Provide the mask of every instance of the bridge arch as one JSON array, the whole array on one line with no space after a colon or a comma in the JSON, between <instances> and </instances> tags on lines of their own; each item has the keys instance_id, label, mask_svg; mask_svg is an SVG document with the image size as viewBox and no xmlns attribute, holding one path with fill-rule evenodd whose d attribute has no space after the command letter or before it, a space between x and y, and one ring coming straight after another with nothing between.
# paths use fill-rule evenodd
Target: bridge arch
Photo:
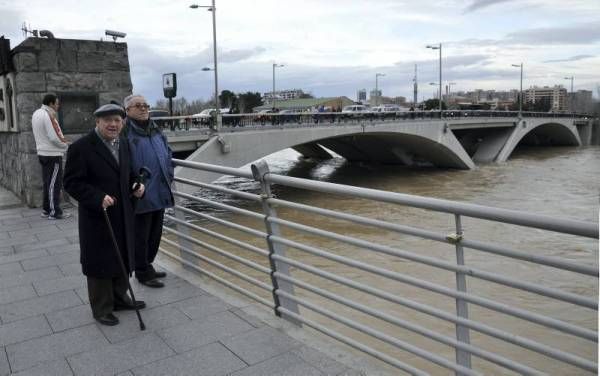
<instances>
[{"instance_id":1,"label":"bridge arch","mask_svg":"<svg viewBox=\"0 0 600 376\"><path fill-rule=\"evenodd\" d=\"M506 161L514 151L515 148L519 145L552 146L581 146L581 140L577 128L571 120L561 121L547 121L550 119L527 119L518 123L514 131L498 157L497 161L502 162Z\"/></svg>"},{"instance_id":2,"label":"bridge arch","mask_svg":"<svg viewBox=\"0 0 600 376\"><path fill-rule=\"evenodd\" d=\"M475 167L472 161L453 134L444 124L439 122L424 122L418 127L408 125L388 124L360 124L342 125L333 127L275 128L268 130L233 132L212 137L204 144L187 158L188 160L232 167L239 167L278 151L288 148L303 146L315 147L321 145L351 160L376 161L386 163L409 164L431 164L442 167L469 169ZM219 176L213 173L196 171L179 167L175 170L177 176L205 182L216 180Z\"/></svg>"}]
</instances>

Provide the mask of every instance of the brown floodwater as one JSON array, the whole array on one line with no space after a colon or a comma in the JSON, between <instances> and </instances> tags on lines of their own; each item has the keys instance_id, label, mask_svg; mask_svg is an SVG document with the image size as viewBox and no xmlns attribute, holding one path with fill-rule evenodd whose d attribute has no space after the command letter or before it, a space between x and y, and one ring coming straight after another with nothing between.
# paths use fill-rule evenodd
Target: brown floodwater
<instances>
[{"instance_id":1,"label":"brown floodwater","mask_svg":"<svg viewBox=\"0 0 600 376\"><path fill-rule=\"evenodd\" d=\"M291 149L266 157L272 171L279 174L329 182L484 205L597 223L599 213L600 147L564 147L542 148L519 147L506 163L481 165L470 171L407 167L347 162L341 158L324 161L301 160ZM468 218L462 218L465 238L494 243L532 254L550 256L598 267L598 240ZM447 234L454 232L454 215L341 196L336 196L275 185L273 190L277 198ZM598 299L598 279L465 248L465 265L500 275ZM279 207L278 215L284 219L449 262L456 262L455 248L451 245ZM467 289L471 293L592 330L598 331L598 317L596 311L468 276ZM372 265L454 289L457 285L453 273L400 258L379 253L287 228L281 228L285 237L329 252L365 262ZM348 266L289 247L286 252L291 258L353 280L450 313L455 313L454 299ZM598 344L469 303L469 318L597 362ZM451 337L456 336L453 324L355 290L292 267L292 276L391 315ZM454 361L453 348L333 302L297 287L297 295L327 309L366 325L395 338ZM585 371L471 330L470 335L472 344L548 373L564 375L586 374ZM300 306L301 314L345 335L358 340L401 361L434 374L452 374L449 370L329 319ZM266 250L265 241L205 220L194 220L195 224L244 241ZM195 204L196 209L219 218L264 231L261 221ZM265 266L269 263L264 257L196 232L197 238ZM269 282L269 276L196 246L198 252L264 282ZM231 196L202 190L199 196L261 213L261 206ZM217 183L229 188L255 193L260 191L255 182L225 176ZM503 368L473 356L473 368L488 374L513 374ZM225 277L268 299L269 293L204 263L203 267L218 275Z\"/></svg>"}]
</instances>

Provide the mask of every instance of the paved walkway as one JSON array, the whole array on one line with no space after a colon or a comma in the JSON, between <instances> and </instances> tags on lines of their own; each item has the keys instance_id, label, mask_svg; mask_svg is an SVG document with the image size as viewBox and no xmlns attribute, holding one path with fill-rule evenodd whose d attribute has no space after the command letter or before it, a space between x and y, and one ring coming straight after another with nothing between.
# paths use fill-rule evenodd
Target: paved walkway
<instances>
[{"instance_id":1,"label":"paved walkway","mask_svg":"<svg viewBox=\"0 0 600 376\"><path fill-rule=\"evenodd\" d=\"M351 369L253 316L179 277L169 271L164 289L151 289L132 281L137 298L146 300L148 307L141 312L148 330L140 332L135 312L116 312L122 323L114 327L101 326L93 320L89 306L85 281L80 269L77 222L75 218L53 222L39 217L40 210L20 207L3 209L0 202L0 375L218 375L244 376L255 375L361 375L365 373Z\"/></svg>"}]
</instances>

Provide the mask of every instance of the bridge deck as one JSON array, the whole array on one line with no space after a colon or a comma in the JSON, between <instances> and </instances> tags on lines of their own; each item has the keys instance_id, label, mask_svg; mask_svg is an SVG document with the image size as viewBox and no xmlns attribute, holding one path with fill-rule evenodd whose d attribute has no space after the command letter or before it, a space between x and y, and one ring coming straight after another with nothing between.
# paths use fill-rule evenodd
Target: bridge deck
<instances>
[{"instance_id":1,"label":"bridge deck","mask_svg":"<svg viewBox=\"0 0 600 376\"><path fill-rule=\"evenodd\" d=\"M140 374L215 375L361 375L359 371L351 369L247 313L247 307L232 305L170 272L164 289L150 289L133 282L137 298L145 300L149 306L141 312L147 327L147 331L140 331L134 312L117 312L122 323L112 328L95 323L90 312L85 281L80 269L77 222L75 217L62 221L49 221L39 217L40 210L21 207L9 207L4 199L0 205L0 376L12 374L26 375L136 375Z\"/></svg>"}]
</instances>

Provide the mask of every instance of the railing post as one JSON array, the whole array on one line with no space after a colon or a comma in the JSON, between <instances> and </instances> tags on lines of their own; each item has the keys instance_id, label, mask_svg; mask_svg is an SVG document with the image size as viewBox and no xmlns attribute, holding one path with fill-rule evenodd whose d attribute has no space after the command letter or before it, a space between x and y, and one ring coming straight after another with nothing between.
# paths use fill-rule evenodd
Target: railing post
<instances>
[{"instance_id":1,"label":"railing post","mask_svg":"<svg viewBox=\"0 0 600 376\"><path fill-rule=\"evenodd\" d=\"M463 230L461 222L461 216L455 213L456 233L448 236L447 239L451 242L455 244L456 252L457 265L461 266L464 265L464 254L461 242L463 235ZM456 349L456 362L460 365L471 369L471 354L463 350ZM468 328L460 325L456 325L456 337L458 341L469 344L470 342L470 336ZM468 319L468 306L466 301L456 298L456 311L458 317ZM461 292L467 292L466 277L464 273L456 272L456 282L457 290ZM455 375L461 375L458 371Z\"/></svg>"},{"instance_id":2,"label":"railing post","mask_svg":"<svg viewBox=\"0 0 600 376\"><path fill-rule=\"evenodd\" d=\"M294 288L293 284L287 281L277 279L274 273L278 272L285 275L290 276L289 267L287 264L274 260L272 255L286 256L285 246L281 244L273 242L271 236L281 236L279 225L268 220L270 218L277 218L276 209L267 202L268 199L273 197L269 183L265 180L265 176L270 172L267 163L263 160L251 165L253 176L256 181L260 182L261 188L262 207L265 215L265 225L267 233L267 243L269 251L269 263L271 271L270 275L273 288L272 293L275 306L274 310L276 315L281 317L301 327L301 322L286 315L279 312L277 308L281 306L286 309L295 313L299 314L298 306L296 302L286 298L278 296L275 292L278 288L289 294L294 295Z\"/></svg>"},{"instance_id":3,"label":"railing post","mask_svg":"<svg viewBox=\"0 0 600 376\"><path fill-rule=\"evenodd\" d=\"M182 259L191 263L201 266L199 260L185 252L182 248L194 249L194 244L188 240L178 235L178 242L180 246L179 252ZM183 199L179 197L175 197L174 217L179 220L184 222L186 221L185 214L182 210L178 209L177 206L183 206ZM179 223L175 223L176 230L180 233L187 236L192 237L189 227L183 225ZM172 185L173 191L178 191L179 182ZM186 269L193 270L188 266L184 264L181 266Z\"/></svg>"}]
</instances>

